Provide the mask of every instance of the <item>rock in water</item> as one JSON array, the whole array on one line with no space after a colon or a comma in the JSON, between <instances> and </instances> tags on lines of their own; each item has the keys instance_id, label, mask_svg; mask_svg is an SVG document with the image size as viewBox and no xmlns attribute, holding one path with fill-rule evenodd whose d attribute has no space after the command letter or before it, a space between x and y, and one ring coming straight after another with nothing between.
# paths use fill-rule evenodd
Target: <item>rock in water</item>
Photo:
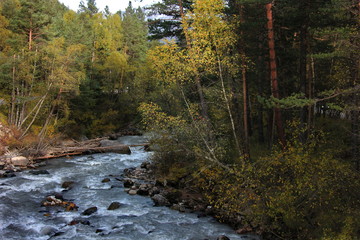
<instances>
[{"instance_id":1,"label":"rock in water","mask_svg":"<svg viewBox=\"0 0 360 240\"><path fill-rule=\"evenodd\" d=\"M31 174L36 175L44 175L51 174L46 170L33 170L28 172Z\"/></svg>"},{"instance_id":2,"label":"rock in water","mask_svg":"<svg viewBox=\"0 0 360 240\"><path fill-rule=\"evenodd\" d=\"M92 207L87 209L81 214L84 215L89 216L90 215L96 212L97 212L97 207Z\"/></svg>"},{"instance_id":3,"label":"rock in water","mask_svg":"<svg viewBox=\"0 0 360 240\"><path fill-rule=\"evenodd\" d=\"M66 181L62 183L61 187L67 189L72 187L74 183L74 181Z\"/></svg>"},{"instance_id":4,"label":"rock in water","mask_svg":"<svg viewBox=\"0 0 360 240\"><path fill-rule=\"evenodd\" d=\"M130 179L125 179L124 182L124 186L125 188L129 188L133 186L134 184L134 182Z\"/></svg>"},{"instance_id":5,"label":"rock in water","mask_svg":"<svg viewBox=\"0 0 360 240\"><path fill-rule=\"evenodd\" d=\"M135 190L131 189L133 190L129 190L128 194L131 195L136 195L138 191L139 190Z\"/></svg>"},{"instance_id":6,"label":"rock in water","mask_svg":"<svg viewBox=\"0 0 360 240\"><path fill-rule=\"evenodd\" d=\"M108 178L104 178L102 181L102 183L110 182L110 179Z\"/></svg>"},{"instance_id":7,"label":"rock in water","mask_svg":"<svg viewBox=\"0 0 360 240\"><path fill-rule=\"evenodd\" d=\"M155 206L168 206L170 205L169 201L162 195L160 194L156 194L151 198L154 202Z\"/></svg>"},{"instance_id":8,"label":"rock in water","mask_svg":"<svg viewBox=\"0 0 360 240\"><path fill-rule=\"evenodd\" d=\"M122 205L118 202L112 202L108 208L106 209L109 210L115 210L121 207L119 206Z\"/></svg>"},{"instance_id":9,"label":"rock in water","mask_svg":"<svg viewBox=\"0 0 360 240\"><path fill-rule=\"evenodd\" d=\"M226 237L228 236L222 235L218 237L217 240L230 240L230 238Z\"/></svg>"}]
</instances>

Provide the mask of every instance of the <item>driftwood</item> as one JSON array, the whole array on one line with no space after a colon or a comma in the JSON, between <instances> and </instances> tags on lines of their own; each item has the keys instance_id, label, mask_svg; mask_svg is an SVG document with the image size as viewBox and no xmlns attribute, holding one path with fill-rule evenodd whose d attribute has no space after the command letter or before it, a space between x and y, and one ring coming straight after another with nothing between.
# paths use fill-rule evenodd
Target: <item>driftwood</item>
<instances>
[{"instance_id":1,"label":"driftwood","mask_svg":"<svg viewBox=\"0 0 360 240\"><path fill-rule=\"evenodd\" d=\"M111 152L123 154L131 154L131 152L130 147L145 146L149 145L147 144L149 143L144 144L130 145L119 144L111 146L101 147L99 143L98 145L93 139L90 143L90 141L85 142L88 143L84 145L83 146L84 142L76 144L77 145L83 145L81 146L74 146L58 147L50 149L44 156L41 156L33 157L32 160L44 160L48 159L80 155L85 155L97 153L104 153Z\"/></svg>"}]
</instances>

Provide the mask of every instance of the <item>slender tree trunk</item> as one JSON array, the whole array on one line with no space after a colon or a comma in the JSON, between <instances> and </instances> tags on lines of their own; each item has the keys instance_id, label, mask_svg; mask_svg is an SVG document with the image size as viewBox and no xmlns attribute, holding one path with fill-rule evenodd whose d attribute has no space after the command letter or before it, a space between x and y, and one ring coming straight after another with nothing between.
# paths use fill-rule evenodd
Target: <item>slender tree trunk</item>
<instances>
[{"instance_id":1,"label":"slender tree trunk","mask_svg":"<svg viewBox=\"0 0 360 240\"><path fill-rule=\"evenodd\" d=\"M199 97L201 109L202 117L208 121L209 120L208 109L207 103L205 99L202 87L200 74L199 74L197 70L195 74L195 79L197 90ZM180 11L180 15L183 21L185 18L185 14L184 12L182 0L178 0L178 3ZM185 35L187 48L189 49L191 48L191 44L187 31L189 30L186 28L184 28L184 33Z\"/></svg>"},{"instance_id":2,"label":"slender tree trunk","mask_svg":"<svg viewBox=\"0 0 360 240\"><path fill-rule=\"evenodd\" d=\"M241 74L242 78L243 102L243 118L244 146L244 155L246 159L250 158L249 139L249 119L248 112L249 114L248 107L248 92L247 88L246 67L245 58L246 56L244 47L245 45L243 38L240 42L241 42L240 51L241 57L243 58L242 65ZM242 24L245 20L244 19L243 7L245 6L240 5L239 8L240 20ZM243 32L241 29L240 35L243 36Z\"/></svg>"},{"instance_id":3,"label":"slender tree trunk","mask_svg":"<svg viewBox=\"0 0 360 240\"><path fill-rule=\"evenodd\" d=\"M12 78L12 86L11 103L11 109L9 115L9 122L10 124L14 124L15 118L14 120L15 110L15 99L16 101L15 92L15 87L16 79L15 81L16 75L16 55L14 55L13 58Z\"/></svg>"},{"instance_id":4,"label":"slender tree trunk","mask_svg":"<svg viewBox=\"0 0 360 240\"><path fill-rule=\"evenodd\" d=\"M262 96L263 92L263 83L265 82L264 79L264 71L263 71L261 66L264 66L264 60L262 54L263 45L261 39L259 39L259 44L258 46L259 50L258 61L257 65L259 66L258 75L258 85L257 83L259 95ZM260 143L264 143L265 141L264 132L263 115L264 109L262 104L259 104L258 111L258 140Z\"/></svg>"},{"instance_id":5,"label":"slender tree trunk","mask_svg":"<svg viewBox=\"0 0 360 240\"><path fill-rule=\"evenodd\" d=\"M299 70L301 90L307 99L309 98L308 79L308 70L307 72L308 66L307 56L308 50L308 26L309 18L308 14L309 4L308 0L302 0L301 5L300 11L302 14L302 24L300 28L300 39ZM303 129L308 122L308 120L310 117L308 113L308 107L304 106L301 110L301 120ZM306 131L300 136L302 142L305 142L309 133L310 132ZM306 128L308 129L308 125Z\"/></svg>"},{"instance_id":6,"label":"slender tree trunk","mask_svg":"<svg viewBox=\"0 0 360 240\"><path fill-rule=\"evenodd\" d=\"M277 70L276 60L275 47L274 35L273 24L272 3L268 3L266 5L268 24L267 22L268 38L269 49L270 63L270 72L271 82L272 94L274 98L279 98L279 91L278 87ZM275 106L274 111L275 122L277 129L277 133L280 141L284 148L286 145L286 143L284 131L282 121L280 108L276 107Z\"/></svg>"}]
</instances>

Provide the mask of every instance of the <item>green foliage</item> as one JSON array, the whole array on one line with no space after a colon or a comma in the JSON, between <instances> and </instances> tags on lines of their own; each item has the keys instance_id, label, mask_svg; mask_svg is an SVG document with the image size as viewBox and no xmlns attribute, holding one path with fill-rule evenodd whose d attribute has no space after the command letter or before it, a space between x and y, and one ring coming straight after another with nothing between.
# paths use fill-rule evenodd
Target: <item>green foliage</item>
<instances>
[{"instance_id":1,"label":"green foliage","mask_svg":"<svg viewBox=\"0 0 360 240\"><path fill-rule=\"evenodd\" d=\"M307 143L300 142L298 136L304 131L296 124L292 124L292 137L285 151L276 149L271 155L261 158L243 170L233 169L234 172L224 172L214 168L203 173L203 178L200 182L206 192L211 204L229 214L236 212L244 216L246 222L255 227L260 227L260 230L280 236L286 239L317 239L328 236L336 236L345 239L355 239L360 229L359 222L355 220L360 215L359 208L360 204L358 191L360 184L357 173L351 166L336 159L329 152L319 151L327 144L321 141L322 135L311 135Z\"/></svg>"}]
</instances>

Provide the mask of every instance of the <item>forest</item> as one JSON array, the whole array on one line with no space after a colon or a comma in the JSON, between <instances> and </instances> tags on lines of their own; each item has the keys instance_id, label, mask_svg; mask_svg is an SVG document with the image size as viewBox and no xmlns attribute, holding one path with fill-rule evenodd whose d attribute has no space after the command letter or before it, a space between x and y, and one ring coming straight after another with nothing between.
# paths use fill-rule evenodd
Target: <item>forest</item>
<instances>
[{"instance_id":1,"label":"forest","mask_svg":"<svg viewBox=\"0 0 360 240\"><path fill-rule=\"evenodd\" d=\"M11 130L0 130L0 156L14 150L37 155L61 139L88 139L105 136L129 128L136 128L149 135L155 152L152 160L156 167L157 178L165 180L175 186L190 187L201 194L212 207L216 209L218 221L229 222L234 218L241 218L241 224L267 239L360 239L360 1L354 0L163 0L146 8L133 8L131 1L125 11L110 13L108 8L98 9L95 0L82 1L77 12L70 10L56 0L0 0L0 126Z\"/></svg>"}]
</instances>

